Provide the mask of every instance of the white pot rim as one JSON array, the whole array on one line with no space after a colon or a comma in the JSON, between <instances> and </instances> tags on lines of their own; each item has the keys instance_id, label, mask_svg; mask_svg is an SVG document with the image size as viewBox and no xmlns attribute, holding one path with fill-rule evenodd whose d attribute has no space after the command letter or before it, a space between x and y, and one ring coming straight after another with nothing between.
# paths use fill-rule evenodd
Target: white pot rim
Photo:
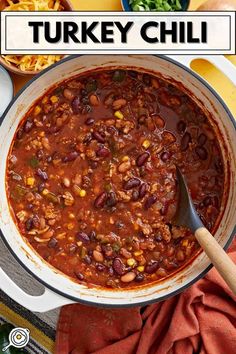
<instances>
[{"instance_id":1,"label":"white pot rim","mask_svg":"<svg viewBox=\"0 0 236 354\"><path fill-rule=\"evenodd\" d=\"M2 231L0 230L2 239L9 250L14 257L23 268L36 279L47 288L53 291L53 292L73 301L79 302L88 305L114 308L138 306L140 305L144 306L158 301L162 301L178 294L193 284L204 276L212 268L212 264L208 265L204 270L192 279L188 280L185 284L181 286L176 290L174 290L162 296L158 296L146 301L141 297L140 300L136 299L136 301L131 303L114 304L110 303L103 303L95 300L91 302L90 300L85 300L67 293L60 290L54 286L48 284L46 280L39 277L29 268L27 264L23 263L17 254L10 245ZM184 65L173 59L160 55L153 55L153 57L157 57L184 70L194 77L199 83L207 88L218 102L222 106L233 126L236 133L236 122L232 114L226 104L216 91L203 79L200 76ZM57 66L59 66L68 61L72 60L77 57L81 57L85 55L72 55L61 60L60 62L56 63L38 74L27 83L15 96L8 106L0 120L0 127L12 106L30 85L51 70ZM227 241L224 246L224 249L227 250L233 240L236 233L236 225L235 225Z\"/></svg>"}]
</instances>

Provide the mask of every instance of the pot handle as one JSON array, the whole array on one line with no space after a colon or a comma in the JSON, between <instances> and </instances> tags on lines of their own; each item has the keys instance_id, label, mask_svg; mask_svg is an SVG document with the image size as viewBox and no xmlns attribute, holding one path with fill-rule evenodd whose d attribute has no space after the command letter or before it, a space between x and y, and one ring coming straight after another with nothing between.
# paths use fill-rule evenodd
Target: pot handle
<instances>
[{"instance_id":1,"label":"pot handle","mask_svg":"<svg viewBox=\"0 0 236 354\"><path fill-rule=\"evenodd\" d=\"M169 57L177 61L190 68L190 66L191 62L195 59L204 59L209 62L211 63L227 76L230 81L236 86L236 66L234 65L227 59L222 55L208 55L210 56L202 55L187 55L181 56L183 55L179 55L173 56L171 55L167 57Z\"/></svg>"},{"instance_id":2,"label":"pot handle","mask_svg":"<svg viewBox=\"0 0 236 354\"><path fill-rule=\"evenodd\" d=\"M65 305L75 303L73 301L61 296L46 288L43 294L38 296L33 296L26 293L11 280L8 275L7 275L0 266L0 278L1 290L5 292L9 297L22 306L33 312L45 312Z\"/></svg>"}]
</instances>

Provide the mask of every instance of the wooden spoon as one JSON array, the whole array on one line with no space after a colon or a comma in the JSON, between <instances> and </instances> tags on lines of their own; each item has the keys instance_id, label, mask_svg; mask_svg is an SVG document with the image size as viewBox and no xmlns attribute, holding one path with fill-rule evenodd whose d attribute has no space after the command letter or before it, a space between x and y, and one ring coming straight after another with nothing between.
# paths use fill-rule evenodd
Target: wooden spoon
<instances>
[{"instance_id":1,"label":"wooden spoon","mask_svg":"<svg viewBox=\"0 0 236 354\"><path fill-rule=\"evenodd\" d=\"M193 203L189 192L187 186L185 179L178 167L177 168L177 178L179 186L179 199L177 211L175 216L173 220L174 224L181 226L185 226L191 229L199 243L215 267L221 275L232 291L236 296L236 265L227 254L208 230L204 226L197 213Z\"/></svg>"}]
</instances>

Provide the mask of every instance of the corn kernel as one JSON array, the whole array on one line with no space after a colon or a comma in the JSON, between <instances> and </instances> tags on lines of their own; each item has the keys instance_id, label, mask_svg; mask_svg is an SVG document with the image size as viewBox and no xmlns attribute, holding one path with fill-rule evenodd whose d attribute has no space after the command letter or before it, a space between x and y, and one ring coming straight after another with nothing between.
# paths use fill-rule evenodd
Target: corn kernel
<instances>
[{"instance_id":1,"label":"corn kernel","mask_svg":"<svg viewBox=\"0 0 236 354\"><path fill-rule=\"evenodd\" d=\"M132 265L133 267L136 263L135 259L131 258L130 258L127 260L127 264L132 267Z\"/></svg>"},{"instance_id":2,"label":"corn kernel","mask_svg":"<svg viewBox=\"0 0 236 354\"><path fill-rule=\"evenodd\" d=\"M142 144L142 146L146 149L148 149L150 146L151 142L148 140L144 140Z\"/></svg>"},{"instance_id":3,"label":"corn kernel","mask_svg":"<svg viewBox=\"0 0 236 354\"><path fill-rule=\"evenodd\" d=\"M33 177L28 177L26 180L26 184L29 186L33 186L35 182L35 178Z\"/></svg>"},{"instance_id":4,"label":"corn kernel","mask_svg":"<svg viewBox=\"0 0 236 354\"><path fill-rule=\"evenodd\" d=\"M129 161L129 156L124 156L122 159L123 162L125 162Z\"/></svg>"},{"instance_id":5,"label":"corn kernel","mask_svg":"<svg viewBox=\"0 0 236 354\"><path fill-rule=\"evenodd\" d=\"M143 272L144 270L144 266L138 266L137 269L139 272Z\"/></svg>"},{"instance_id":6,"label":"corn kernel","mask_svg":"<svg viewBox=\"0 0 236 354\"><path fill-rule=\"evenodd\" d=\"M123 119L124 117L124 116L121 111L116 111L114 114L115 117L119 119Z\"/></svg>"},{"instance_id":7,"label":"corn kernel","mask_svg":"<svg viewBox=\"0 0 236 354\"><path fill-rule=\"evenodd\" d=\"M49 193L48 189L44 189L42 192L43 195L47 195Z\"/></svg>"},{"instance_id":8,"label":"corn kernel","mask_svg":"<svg viewBox=\"0 0 236 354\"><path fill-rule=\"evenodd\" d=\"M80 198L81 197L85 197L87 193L86 192L85 190L81 189L79 193Z\"/></svg>"},{"instance_id":9,"label":"corn kernel","mask_svg":"<svg viewBox=\"0 0 236 354\"><path fill-rule=\"evenodd\" d=\"M137 257L143 254L143 251L141 250L137 251L135 251L134 254L135 257Z\"/></svg>"},{"instance_id":10,"label":"corn kernel","mask_svg":"<svg viewBox=\"0 0 236 354\"><path fill-rule=\"evenodd\" d=\"M44 137L45 136L45 132L43 131L39 133L40 138L41 137Z\"/></svg>"},{"instance_id":11,"label":"corn kernel","mask_svg":"<svg viewBox=\"0 0 236 354\"><path fill-rule=\"evenodd\" d=\"M34 110L34 114L35 116L39 114L41 111L42 110L40 106L37 105Z\"/></svg>"},{"instance_id":12,"label":"corn kernel","mask_svg":"<svg viewBox=\"0 0 236 354\"><path fill-rule=\"evenodd\" d=\"M69 230L73 230L75 225L73 224L75 223L68 223L67 226L68 231Z\"/></svg>"},{"instance_id":13,"label":"corn kernel","mask_svg":"<svg viewBox=\"0 0 236 354\"><path fill-rule=\"evenodd\" d=\"M46 104L48 102L48 98L49 97L45 96L42 101L43 104Z\"/></svg>"},{"instance_id":14,"label":"corn kernel","mask_svg":"<svg viewBox=\"0 0 236 354\"><path fill-rule=\"evenodd\" d=\"M69 213L69 219L75 219L75 215L73 213Z\"/></svg>"},{"instance_id":15,"label":"corn kernel","mask_svg":"<svg viewBox=\"0 0 236 354\"><path fill-rule=\"evenodd\" d=\"M59 99L57 96L52 96L51 95L50 100L52 103L57 103Z\"/></svg>"},{"instance_id":16,"label":"corn kernel","mask_svg":"<svg viewBox=\"0 0 236 354\"><path fill-rule=\"evenodd\" d=\"M183 240L182 242L182 246L185 247L189 246L188 245L188 240Z\"/></svg>"}]
</instances>

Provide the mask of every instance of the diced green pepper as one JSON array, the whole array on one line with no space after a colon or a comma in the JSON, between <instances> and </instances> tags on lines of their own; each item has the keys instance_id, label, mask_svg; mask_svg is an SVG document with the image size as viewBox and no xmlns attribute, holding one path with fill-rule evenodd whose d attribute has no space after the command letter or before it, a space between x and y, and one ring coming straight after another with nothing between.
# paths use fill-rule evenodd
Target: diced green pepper
<instances>
[{"instance_id":1,"label":"diced green pepper","mask_svg":"<svg viewBox=\"0 0 236 354\"><path fill-rule=\"evenodd\" d=\"M39 160L35 157L34 156L29 160L29 164L32 168L36 168L39 164Z\"/></svg>"}]
</instances>

